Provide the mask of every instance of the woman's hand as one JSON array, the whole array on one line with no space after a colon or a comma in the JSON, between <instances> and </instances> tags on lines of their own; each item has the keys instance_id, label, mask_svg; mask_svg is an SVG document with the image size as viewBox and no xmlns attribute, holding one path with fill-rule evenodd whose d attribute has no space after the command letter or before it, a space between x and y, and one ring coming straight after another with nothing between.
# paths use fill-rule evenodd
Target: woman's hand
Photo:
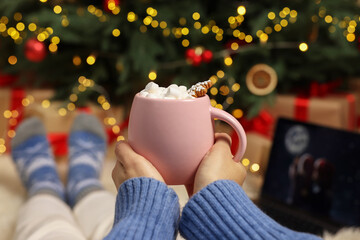
<instances>
[{"instance_id":1,"label":"woman's hand","mask_svg":"<svg viewBox=\"0 0 360 240\"><path fill-rule=\"evenodd\" d=\"M119 189L120 185L127 180L132 178L141 177L146 177L153 178L160 181L164 182L163 178L154 166L146 159L140 155L136 153L126 141L119 141L116 146L115 152L117 160L114 168L112 172L112 177L117 189Z\"/></svg>"},{"instance_id":2,"label":"woman's hand","mask_svg":"<svg viewBox=\"0 0 360 240\"><path fill-rule=\"evenodd\" d=\"M230 180L234 181L240 185L242 185L245 179L246 175L246 170L244 166L239 162L235 162L231 153L231 140L230 136L224 133L215 133L215 142L213 146L205 156L200 164L198 169L196 173L193 185L186 186L189 196L193 195L209 184L215 181L223 179Z\"/></svg>"}]
</instances>

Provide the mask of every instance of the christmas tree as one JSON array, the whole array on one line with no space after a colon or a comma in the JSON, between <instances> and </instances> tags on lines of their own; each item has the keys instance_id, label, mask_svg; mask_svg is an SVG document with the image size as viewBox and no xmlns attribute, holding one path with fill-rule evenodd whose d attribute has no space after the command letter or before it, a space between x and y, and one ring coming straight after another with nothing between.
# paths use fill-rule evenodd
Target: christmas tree
<instances>
[{"instance_id":1,"label":"christmas tree","mask_svg":"<svg viewBox=\"0 0 360 240\"><path fill-rule=\"evenodd\" d=\"M264 102L270 103L277 92L288 92L301 87L307 88L313 82L324 83L359 75L360 58L358 28L359 20L359 7L354 0L335 0L279 1L263 0L259 1L151 0L99 0L95 1L77 0L1 0L0 6L0 68L2 73L11 73L19 77L15 85L50 86L57 90L56 97L80 106L89 100L97 100L105 109L110 107L109 103L127 104L136 92L142 89L150 80L164 86L174 83L188 86L209 79L215 84L209 93L213 106L225 109L239 119L244 113L249 117L255 116Z\"/></svg>"}]
</instances>

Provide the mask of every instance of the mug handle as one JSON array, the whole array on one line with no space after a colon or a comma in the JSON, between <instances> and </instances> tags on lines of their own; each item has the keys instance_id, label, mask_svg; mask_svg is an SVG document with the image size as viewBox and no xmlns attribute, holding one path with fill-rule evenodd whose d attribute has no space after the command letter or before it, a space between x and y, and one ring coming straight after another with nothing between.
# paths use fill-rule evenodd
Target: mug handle
<instances>
[{"instance_id":1,"label":"mug handle","mask_svg":"<svg viewBox=\"0 0 360 240\"><path fill-rule=\"evenodd\" d=\"M244 154L246 149L247 141L245 132L239 121L230 114L223 110L210 106L210 113L212 118L217 118L229 124L236 132L239 138L239 146L237 146L237 150L234 156L234 161L240 161Z\"/></svg>"}]
</instances>

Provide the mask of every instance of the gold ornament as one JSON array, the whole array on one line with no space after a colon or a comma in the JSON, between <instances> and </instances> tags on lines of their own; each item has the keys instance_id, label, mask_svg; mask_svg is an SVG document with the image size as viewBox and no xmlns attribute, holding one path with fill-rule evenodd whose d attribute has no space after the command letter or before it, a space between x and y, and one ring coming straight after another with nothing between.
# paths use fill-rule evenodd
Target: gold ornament
<instances>
[{"instance_id":1,"label":"gold ornament","mask_svg":"<svg viewBox=\"0 0 360 240\"><path fill-rule=\"evenodd\" d=\"M268 65L264 64L257 64L252 67L249 71L246 76L246 84L250 92L256 95L266 95L270 93L276 88L278 80L277 75L274 69Z\"/></svg>"}]
</instances>

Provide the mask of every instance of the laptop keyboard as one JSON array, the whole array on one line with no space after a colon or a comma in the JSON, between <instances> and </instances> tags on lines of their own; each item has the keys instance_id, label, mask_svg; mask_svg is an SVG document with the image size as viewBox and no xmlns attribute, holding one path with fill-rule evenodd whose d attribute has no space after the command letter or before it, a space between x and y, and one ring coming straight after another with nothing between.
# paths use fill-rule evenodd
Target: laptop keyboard
<instances>
[{"instance_id":1,"label":"laptop keyboard","mask_svg":"<svg viewBox=\"0 0 360 240\"><path fill-rule=\"evenodd\" d=\"M270 200L263 200L258 204L260 208L268 215L276 221L282 225L287 227L293 230L302 232L306 232L318 235L322 235L324 231L329 231L327 232L335 233L341 226L336 226L331 223L327 223L310 216L304 214L304 211L296 210L282 204L277 203Z\"/></svg>"}]
</instances>

